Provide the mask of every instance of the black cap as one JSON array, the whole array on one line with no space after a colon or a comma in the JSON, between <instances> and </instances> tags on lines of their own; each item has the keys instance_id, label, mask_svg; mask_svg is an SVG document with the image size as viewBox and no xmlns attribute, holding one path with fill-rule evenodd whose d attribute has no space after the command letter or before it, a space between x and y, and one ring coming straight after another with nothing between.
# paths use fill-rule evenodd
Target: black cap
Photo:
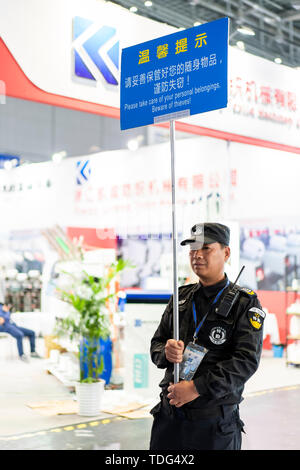
<instances>
[{"instance_id":1,"label":"black cap","mask_svg":"<svg viewBox=\"0 0 300 470\"><path fill-rule=\"evenodd\" d=\"M230 231L229 227L219 223L201 223L194 225L191 229L191 237L181 242L181 245L192 244L195 242L198 242L204 244L208 244L216 242L229 246L230 238Z\"/></svg>"}]
</instances>

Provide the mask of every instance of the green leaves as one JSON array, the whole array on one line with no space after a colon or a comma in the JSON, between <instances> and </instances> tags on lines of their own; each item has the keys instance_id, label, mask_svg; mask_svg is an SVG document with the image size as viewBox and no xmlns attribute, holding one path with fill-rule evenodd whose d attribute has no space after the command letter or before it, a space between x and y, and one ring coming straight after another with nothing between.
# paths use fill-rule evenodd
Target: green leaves
<instances>
[{"instance_id":1,"label":"green leaves","mask_svg":"<svg viewBox=\"0 0 300 470\"><path fill-rule=\"evenodd\" d=\"M95 277L82 270L78 276L65 271L62 273L70 278L70 284L68 288L61 289L57 287L61 300L68 302L74 309L65 317L58 319L56 330L58 334L64 334L69 336L71 340L75 339L79 342L83 338L89 338L92 340L106 339L110 333L110 329L107 304L117 297L117 292L109 293L110 284L117 275L127 267L132 267L129 262L120 259L116 262L111 264L107 270L106 274L101 277ZM80 380L86 382L95 381L94 375L98 376L102 372L104 367L103 358L100 354L100 363L93 364L92 357L95 359L97 353L89 351L89 361L90 365L87 378L83 379L83 374L80 370Z\"/></svg>"},{"instance_id":2,"label":"green leaves","mask_svg":"<svg viewBox=\"0 0 300 470\"><path fill-rule=\"evenodd\" d=\"M119 259L116 263L112 263L110 267L109 272L107 278L105 282L105 287L107 287L110 283L113 278L117 276L116 275L127 267L132 267L130 263L131 262L126 261L122 259Z\"/></svg>"}]
</instances>

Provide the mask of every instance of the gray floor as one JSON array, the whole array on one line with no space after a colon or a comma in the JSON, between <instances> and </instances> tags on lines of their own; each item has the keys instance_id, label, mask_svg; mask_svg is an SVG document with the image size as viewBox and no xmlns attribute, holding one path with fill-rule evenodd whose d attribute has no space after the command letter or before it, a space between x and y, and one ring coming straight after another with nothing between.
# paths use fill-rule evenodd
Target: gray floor
<instances>
[{"instance_id":1,"label":"gray floor","mask_svg":"<svg viewBox=\"0 0 300 470\"><path fill-rule=\"evenodd\" d=\"M32 359L30 364L24 364L16 359L0 361L0 375L1 379L0 398L0 450L67 450L80 449L87 450L94 449L147 450L149 441L152 418L147 418L130 420L102 413L94 419L80 417L76 414L67 415L43 416L35 410L28 407L27 403L32 401L63 400L72 397L68 388L64 386L53 376L45 373L43 360ZM273 358L269 351L264 351L259 370L246 385L244 396L245 400L241 403L241 417L246 425L246 434L243 439L243 450L300 450L300 427L299 423L300 409L300 368L285 365L285 358Z\"/></svg>"}]
</instances>

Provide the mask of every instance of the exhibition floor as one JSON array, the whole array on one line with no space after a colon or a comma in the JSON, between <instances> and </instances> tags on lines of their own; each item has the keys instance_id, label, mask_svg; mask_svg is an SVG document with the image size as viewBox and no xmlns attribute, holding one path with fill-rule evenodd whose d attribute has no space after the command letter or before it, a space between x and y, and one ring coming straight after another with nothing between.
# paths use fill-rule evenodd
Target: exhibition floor
<instances>
[{"instance_id":1,"label":"exhibition floor","mask_svg":"<svg viewBox=\"0 0 300 470\"><path fill-rule=\"evenodd\" d=\"M0 393L0 450L98 450L102 449L139 450L148 449L149 438L152 419L148 412L149 407L145 408L146 412L135 419L129 419L117 414L103 412L92 418L83 418L71 410L68 414L59 414L51 409L45 410L37 404L74 402L74 394L55 377L47 373L44 359L31 359L30 363L24 363L15 358L0 361L1 388ZM286 366L284 358L273 358L271 351L264 350L259 370L248 382L245 389L244 400L240 407L241 417L245 424L246 433L243 437L243 450L300 450L300 426L299 422L300 406L300 367ZM106 405L111 400L116 404L124 403L131 399L121 390L106 390Z\"/></svg>"}]
</instances>

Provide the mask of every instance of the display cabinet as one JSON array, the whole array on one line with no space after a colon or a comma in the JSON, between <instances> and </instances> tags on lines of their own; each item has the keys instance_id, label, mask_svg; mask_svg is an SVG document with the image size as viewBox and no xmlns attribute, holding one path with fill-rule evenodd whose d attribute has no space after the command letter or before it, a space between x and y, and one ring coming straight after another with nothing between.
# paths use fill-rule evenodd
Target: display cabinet
<instances>
[{"instance_id":1,"label":"display cabinet","mask_svg":"<svg viewBox=\"0 0 300 470\"><path fill-rule=\"evenodd\" d=\"M286 299L285 306L286 304L285 329L286 361L286 365L300 366L300 281L299 272L300 264L298 264L299 260L297 255L287 255L285 258L285 289Z\"/></svg>"}]
</instances>

